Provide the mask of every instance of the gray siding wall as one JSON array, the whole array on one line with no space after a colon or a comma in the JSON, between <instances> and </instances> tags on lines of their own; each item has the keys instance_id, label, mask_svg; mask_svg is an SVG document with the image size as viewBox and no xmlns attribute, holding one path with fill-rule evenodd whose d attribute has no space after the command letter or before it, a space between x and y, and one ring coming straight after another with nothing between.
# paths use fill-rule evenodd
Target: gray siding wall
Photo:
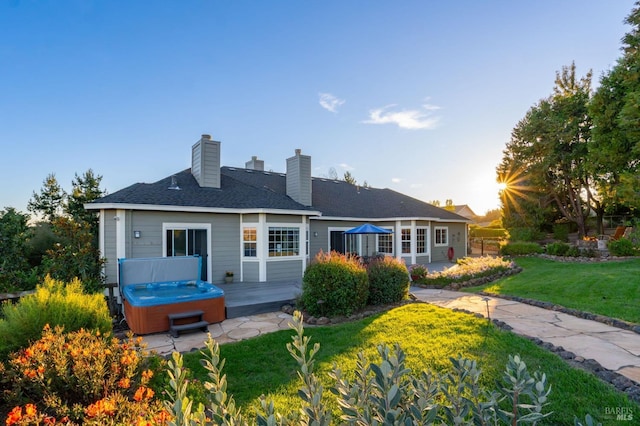
<instances>
[{"instance_id":1,"label":"gray siding wall","mask_svg":"<svg viewBox=\"0 0 640 426\"><path fill-rule=\"evenodd\" d=\"M243 222L247 223L257 223L259 219L259 215L257 214L244 214L242 217Z\"/></svg>"},{"instance_id":2,"label":"gray siding wall","mask_svg":"<svg viewBox=\"0 0 640 426\"><path fill-rule=\"evenodd\" d=\"M292 260L288 261L267 261L267 281L286 280L294 279L296 280L300 280L302 276L302 260Z\"/></svg>"},{"instance_id":3,"label":"gray siding wall","mask_svg":"<svg viewBox=\"0 0 640 426\"><path fill-rule=\"evenodd\" d=\"M243 281L250 282L259 282L259 262L243 262Z\"/></svg>"},{"instance_id":4,"label":"gray siding wall","mask_svg":"<svg viewBox=\"0 0 640 426\"><path fill-rule=\"evenodd\" d=\"M126 257L136 258L145 257L160 257L164 255L163 238L163 223L176 223L185 224L188 228L190 224L211 224L211 251L209 255L212 260L212 268L209 272L209 281L216 283L223 283L225 271L234 271L239 278L240 268L240 235L239 216L232 214L215 214L195 213L161 212L128 211L126 215ZM115 221L111 220L114 224L109 224L107 218L115 216L115 211L107 211L105 222L105 251L104 255L107 259L106 269L108 283L117 281L116 268L117 260L116 256ZM138 239L133 238L133 230L141 231L142 236Z\"/></svg>"},{"instance_id":5,"label":"gray siding wall","mask_svg":"<svg viewBox=\"0 0 640 426\"><path fill-rule=\"evenodd\" d=\"M293 215L281 215L267 214L266 219L267 223L271 224L276 223L292 223L301 224L302 220L301 216Z\"/></svg>"},{"instance_id":6,"label":"gray siding wall","mask_svg":"<svg viewBox=\"0 0 640 426\"><path fill-rule=\"evenodd\" d=\"M432 261L448 261L448 251L449 247L453 247L454 251L454 259L460 258L466 256L465 247L466 247L465 232L466 224L462 223L440 223L432 222L431 233L431 239ZM435 246L435 227L448 227L449 241L447 246Z\"/></svg>"}]
</instances>

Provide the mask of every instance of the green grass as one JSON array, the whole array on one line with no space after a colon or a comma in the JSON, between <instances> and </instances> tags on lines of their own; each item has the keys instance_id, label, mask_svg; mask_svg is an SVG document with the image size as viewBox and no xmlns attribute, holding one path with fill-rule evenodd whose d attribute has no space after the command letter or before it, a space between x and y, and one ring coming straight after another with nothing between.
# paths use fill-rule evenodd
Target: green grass
<instances>
[{"instance_id":1,"label":"green grass","mask_svg":"<svg viewBox=\"0 0 640 426\"><path fill-rule=\"evenodd\" d=\"M408 365L414 372L429 370L441 372L448 371L450 365L449 358L459 354L476 360L483 371L483 386L493 388L496 380L500 378L509 354L520 354L531 371L540 370L545 373L552 388L548 410L555 412L544 424L555 425L573 425L573 415L583 418L588 413L598 418L604 417L605 407L631 407L635 413L640 409L623 395L588 373L571 368L557 356L514 334L500 330L475 316L424 304L411 304L358 321L331 326L308 328L304 332L321 345L316 362L317 373L326 389L332 385L327 373L335 362L352 377L357 351L364 350L370 360L377 360L376 346L382 342L391 345L398 342L407 354ZM227 360L224 370L228 379L228 389L246 414L254 415L259 396L264 393L275 399L277 411L298 410L301 404L296 394L300 384L296 374L297 366L285 348L286 343L290 342L293 331L281 331L241 342L221 345L221 357ZM206 373L199 363L200 355L194 352L185 355L185 364L194 371L194 377L200 382L206 380ZM327 400L332 401L332 395L326 391Z\"/></svg>"},{"instance_id":2,"label":"green grass","mask_svg":"<svg viewBox=\"0 0 640 426\"><path fill-rule=\"evenodd\" d=\"M582 263L574 262L558 262L535 257L516 258L516 263L523 268L523 272L480 287L467 288L463 291L476 292L483 291L499 295L515 296L550 302L570 308L640 324L640 258L623 261Z\"/></svg>"}]
</instances>

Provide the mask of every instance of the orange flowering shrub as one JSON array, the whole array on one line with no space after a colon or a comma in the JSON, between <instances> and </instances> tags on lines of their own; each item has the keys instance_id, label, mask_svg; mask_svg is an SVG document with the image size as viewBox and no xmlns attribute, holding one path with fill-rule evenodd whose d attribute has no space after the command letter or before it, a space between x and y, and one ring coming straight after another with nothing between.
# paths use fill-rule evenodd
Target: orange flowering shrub
<instances>
[{"instance_id":1,"label":"orange flowering shrub","mask_svg":"<svg viewBox=\"0 0 640 426\"><path fill-rule=\"evenodd\" d=\"M7 365L0 364L1 381L3 385L3 394L0 398L0 406L14 407L6 419L6 424L45 424L60 418L70 424L136 424L153 420L163 412L161 403L154 399L154 391L147 386L154 375L152 370L146 368L148 354L140 338L133 339L132 334L124 341L95 332L83 330L65 334L60 326L52 330L48 325L44 327L42 338L30 346L11 355Z\"/></svg>"}]
</instances>

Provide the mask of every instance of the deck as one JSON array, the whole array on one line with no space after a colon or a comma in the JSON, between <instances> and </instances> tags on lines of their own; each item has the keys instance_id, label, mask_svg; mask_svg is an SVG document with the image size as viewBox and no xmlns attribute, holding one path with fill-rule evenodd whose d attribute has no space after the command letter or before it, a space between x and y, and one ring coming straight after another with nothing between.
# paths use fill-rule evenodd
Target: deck
<instances>
[{"instance_id":1,"label":"deck","mask_svg":"<svg viewBox=\"0 0 640 426\"><path fill-rule=\"evenodd\" d=\"M221 288L225 294L226 318L234 318L253 315L263 313L279 311L283 305L294 303L297 297L301 296L302 290L302 279L298 280L292 280L261 282L237 282L225 284L216 284L216 286ZM426 265L431 272L436 271L441 271L455 265L449 262L435 262Z\"/></svg>"},{"instance_id":2,"label":"deck","mask_svg":"<svg viewBox=\"0 0 640 426\"><path fill-rule=\"evenodd\" d=\"M301 280L289 280L285 281L255 282L239 282L220 284L215 285L221 288L225 294L226 316L228 319L270 312L279 311L283 305L293 303L302 292Z\"/></svg>"}]
</instances>

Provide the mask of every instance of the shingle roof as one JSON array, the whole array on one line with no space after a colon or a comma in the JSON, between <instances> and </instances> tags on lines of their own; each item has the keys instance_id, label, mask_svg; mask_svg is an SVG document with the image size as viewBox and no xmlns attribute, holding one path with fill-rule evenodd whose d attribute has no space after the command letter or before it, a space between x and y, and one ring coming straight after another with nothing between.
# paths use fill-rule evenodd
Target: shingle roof
<instances>
[{"instance_id":1,"label":"shingle roof","mask_svg":"<svg viewBox=\"0 0 640 426\"><path fill-rule=\"evenodd\" d=\"M296 202L286 195L286 176L280 173L228 167L221 167L221 188L201 188L188 168L174 175L180 190L168 189L172 180L171 176L151 184L137 183L93 202L103 204L142 204L162 206L176 206L213 208L299 210L320 211L323 216L373 219L410 217L415 218L430 218L448 221L467 221L467 219L454 213L389 189L361 187L343 181L320 178L312 178L312 206L308 207Z\"/></svg>"},{"instance_id":2,"label":"shingle roof","mask_svg":"<svg viewBox=\"0 0 640 426\"><path fill-rule=\"evenodd\" d=\"M225 174L221 174L221 189L200 187L190 171L190 168L153 183L137 183L94 201L94 204L132 204L168 206L243 209L272 209L295 210L315 210L296 202L284 194L276 193L266 188L255 187L238 181ZM173 177L180 189L169 189L172 183Z\"/></svg>"}]
</instances>

